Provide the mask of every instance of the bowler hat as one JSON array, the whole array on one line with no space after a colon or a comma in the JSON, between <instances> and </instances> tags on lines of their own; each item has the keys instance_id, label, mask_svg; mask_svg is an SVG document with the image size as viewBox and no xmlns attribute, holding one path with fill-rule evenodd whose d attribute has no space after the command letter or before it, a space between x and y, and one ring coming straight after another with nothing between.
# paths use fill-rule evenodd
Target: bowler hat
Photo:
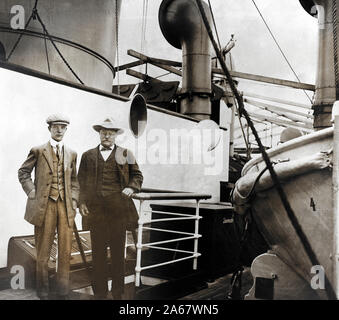
<instances>
[{"instance_id":1,"label":"bowler hat","mask_svg":"<svg viewBox=\"0 0 339 320\"><path fill-rule=\"evenodd\" d=\"M124 131L113 118L107 118L99 124L93 125L94 130L95 130L98 132L100 132L101 129L116 130L118 134L122 134Z\"/></svg>"},{"instance_id":2,"label":"bowler hat","mask_svg":"<svg viewBox=\"0 0 339 320\"><path fill-rule=\"evenodd\" d=\"M46 120L47 124L51 125L52 124L62 124L66 125L70 124L70 122L69 118L61 114L51 114Z\"/></svg>"}]
</instances>

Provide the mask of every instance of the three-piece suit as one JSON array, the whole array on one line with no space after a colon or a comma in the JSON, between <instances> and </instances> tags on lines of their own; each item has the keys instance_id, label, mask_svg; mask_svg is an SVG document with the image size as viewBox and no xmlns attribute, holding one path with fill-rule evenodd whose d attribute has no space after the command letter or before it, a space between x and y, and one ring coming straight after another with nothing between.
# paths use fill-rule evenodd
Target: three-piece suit
<instances>
[{"instance_id":1,"label":"three-piece suit","mask_svg":"<svg viewBox=\"0 0 339 320\"><path fill-rule=\"evenodd\" d=\"M77 154L73 151L65 146L61 148L60 153L56 154L50 142L31 149L27 158L18 171L18 178L27 196L34 189L36 193L34 199L28 198L27 201L25 215L25 220L34 225L35 243L37 251L36 280L38 297L49 295L48 263L55 236L55 231L57 228L58 238L57 292L61 295L67 295L69 291L69 276L70 258L73 228L76 211L72 204L73 200L78 201L79 193L79 185L77 179L76 168ZM34 182L32 179L32 172L35 168L34 177Z\"/></svg>"},{"instance_id":2,"label":"three-piece suit","mask_svg":"<svg viewBox=\"0 0 339 320\"><path fill-rule=\"evenodd\" d=\"M125 187L131 188L136 192L140 191L143 179L143 176L138 166L132 153L128 150L115 145L107 160L104 159L100 151L100 145L95 148L89 150L83 154L79 167L78 178L80 186L80 191L79 204L85 204L89 211L89 215L83 221L83 226L88 224L91 235L92 251L93 273L92 282L95 295L100 298L106 298L108 291L107 279L112 278L112 294L122 295L124 290L124 257L126 234L126 229L130 230L137 227L138 215L134 204L132 200L121 193ZM111 270L108 269L107 256L107 247L110 247L110 254Z\"/></svg>"}]
</instances>

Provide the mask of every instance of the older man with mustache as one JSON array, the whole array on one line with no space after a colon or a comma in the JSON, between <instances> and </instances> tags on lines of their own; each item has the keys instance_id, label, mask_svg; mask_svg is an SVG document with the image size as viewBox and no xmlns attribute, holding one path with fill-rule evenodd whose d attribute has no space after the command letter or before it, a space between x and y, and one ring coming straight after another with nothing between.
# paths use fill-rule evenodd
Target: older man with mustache
<instances>
[{"instance_id":1,"label":"older man with mustache","mask_svg":"<svg viewBox=\"0 0 339 320\"><path fill-rule=\"evenodd\" d=\"M124 252L127 228L137 227L138 214L131 198L132 193L140 191L143 180L143 176L133 155L130 151L114 144L116 137L124 132L112 118L108 118L101 123L92 127L99 133L100 143L97 147L89 150L82 155L78 176L80 187L80 213L88 222L91 236L92 248L93 274L92 284L96 299L107 299L108 289L108 277L112 278L112 297L117 300L121 299L124 291ZM107 259L107 246L110 246L111 264L111 271L108 270Z\"/></svg>"}]
</instances>

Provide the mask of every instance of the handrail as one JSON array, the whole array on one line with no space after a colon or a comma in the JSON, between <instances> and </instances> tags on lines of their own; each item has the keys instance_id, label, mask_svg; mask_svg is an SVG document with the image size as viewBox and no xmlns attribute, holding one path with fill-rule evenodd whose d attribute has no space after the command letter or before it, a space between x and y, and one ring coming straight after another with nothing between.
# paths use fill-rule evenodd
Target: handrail
<instances>
[{"instance_id":1,"label":"handrail","mask_svg":"<svg viewBox=\"0 0 339 320\"><path fill-rule=\"evenodd\" d=\"M141 191L139 192L146 193L189 193L189 192L174 190L161 189L151 188L141 188Z\"/></svg>"},{"instance_id":2,"label":"handrail","mask_svg":"<svg viewBox=\"0 0 339 320\"><path fill-rule=\"evenodd\" d=\"M174 217L162 219L154 219L147 222L140 218L138 222L138 232L136 249L137 249L136 265L135 270L135 286L137 287L140 285L141 271L182 261L189 259L193 259L193 270L197 270L197 258L201 255L198 251L198 239L202 236L198 233L200 216L199 215L199 204L202 199L210 199L211 195L207 194L190 192L175 192L171 191L167 192L162 192L165 190L155 189L148 190L152 192L145 192L148 189L142 189L142 192L133 194L131 198L140 201L140 206L139 213L141 215L143 202L151 200L195 200L196 205L194 214L178 217ZM186 241L189 240L194 240L194 247L193 251L185 251L177 249L170 249L170 251L190 254L187 257L174 259L168 261L146 266L141 266L141 260L142 248L149 248L161 250L169 250L168 248L156 247L157 245L179 241ZM194 220L194 233L185 233L181 231L169 230L154 228L144 227L144 225L153 222L176 221L179 220ZM157 231L176 233L182 235L178 238L147 243L142 243L142 234L144 229L149 230L153 229ZM172 212L163 214L178 215ZM186 234L186 238L181 236Z\"/></svg>"},{"instance_id":3,"label":"handrail","mask_svg":"<svg viewBox=\"0 0 339 320\"><path fill-rule=\"evenodd\" d=\"M211 195L207 194L197 193L184 192L166 193L148 193L142 192L140 193L136 193L132 195L132 198L138 200L175 200L190 199L195 200L210 199Z\"/></svg>"}]
</instances>

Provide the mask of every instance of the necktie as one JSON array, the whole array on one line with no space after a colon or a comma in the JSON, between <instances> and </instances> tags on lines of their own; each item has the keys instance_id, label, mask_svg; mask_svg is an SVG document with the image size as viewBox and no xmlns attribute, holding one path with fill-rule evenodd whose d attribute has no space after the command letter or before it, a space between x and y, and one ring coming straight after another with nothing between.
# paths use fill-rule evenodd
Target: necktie
<instances>
[{"instance_id":1,"label":"necktie","mask_svg":"<svg viewBox=\"0 0 339 320\"><path fill-rule=\"evenodd\" d=\"M101 147L101 149L99 150L104 151L109 151L113 149L109 147L108 148L106 147Z\"/></svg>"},{"instance_id":2,"label":"necktie","mask_svg":"<svg viewBox=\"0 0 339 320\"><path fill-rule=\"evenodd\" d=\"M59 144L57 144L56 147L57 152L56 153L58 160L60 160L60 151Z\"/></svg>"}]
</instances>

